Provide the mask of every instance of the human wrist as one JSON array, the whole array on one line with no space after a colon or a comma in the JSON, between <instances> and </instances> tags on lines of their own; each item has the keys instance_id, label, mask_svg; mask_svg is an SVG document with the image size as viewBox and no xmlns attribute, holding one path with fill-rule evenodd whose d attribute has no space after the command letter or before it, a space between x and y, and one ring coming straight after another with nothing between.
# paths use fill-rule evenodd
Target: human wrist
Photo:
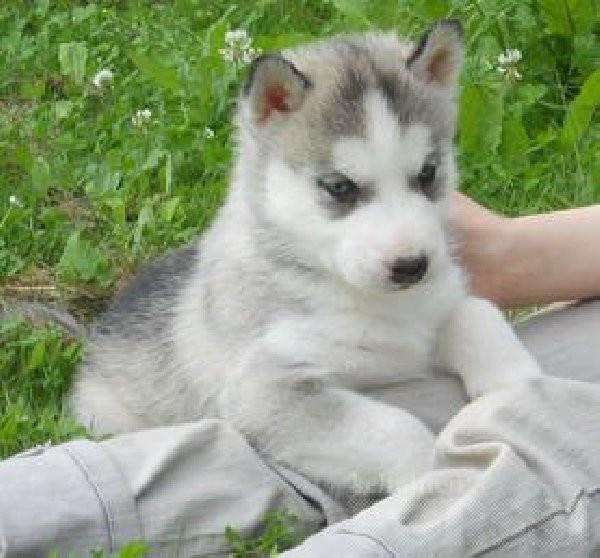
<instances>
[{"instance_id":1,"label":"human wrist","mask_svg":"<svg viewBox=\"0 0 600 558\"><path fill-rule=\"evenodd\" d=\"M514 260L518 245L518 239L515 228L515 219L489 213L485 223L479 230L474 240L478 244L477 256L471 259L470 266L471 289L475 294L491 300L501 306L510 306L512 286L515 282L515 277L521 272L517 269L520 264Z\"/></svg>"},{"instance_id":2,"label":"human wrist","mask_svg":"<svg viewBox=\"0 0 600 558\"><path fill-rule=\"evenodd\" d=\"M494 273L494 280L490 279L492 299L501 307L510 307L519 304L516 300L518 298L520 285L523 276L527 274L526 268L528 263L522 256L521 222L519 217L499 217L495 223L494 232L494 253L489 266L490 273Z\"/></svg>"},{"instance_id":3,"label":"human wrist","mask_svg":"<svg viewBox=\"0 0 600 558\"><path fill-rule=\"evenodd\" d=\"M557 300L551 290L547 292L548 276L553 275L556 271L552 263L552 258L548 256L548 249L552 250L545 236L540 233L540 221L544 217L536 215L505 218L498 224L497 235L499 249L494 266L498 273L497 279L495 283L493 299L500 307L510 308L533 305Z\"/></svg>"},{"instance_id":4,"label":"human wrist","mask_svg":"<svg viewBox=\"0 0 600 558\"><path fill-rule=\"evenodd\" d=\"M460 193L456 193L453 199L452 217L458 246L458 255L468 277L471 292L476 295L500 303L503 298L503 288L506 281L505 274L510 273L510 257L513 250L514 237L512 227L514 219L497 215Z\"/></svg>"}]
</instances>

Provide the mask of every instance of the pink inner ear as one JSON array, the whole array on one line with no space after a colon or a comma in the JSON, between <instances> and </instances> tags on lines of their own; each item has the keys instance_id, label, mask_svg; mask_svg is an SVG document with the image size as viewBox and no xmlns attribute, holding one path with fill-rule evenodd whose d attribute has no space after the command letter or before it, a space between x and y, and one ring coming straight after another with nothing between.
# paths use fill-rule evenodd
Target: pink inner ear
<instances>
[{"instance_id":1,"label":"pink inner ear","mask_svg":"<svg viewBox=\"0 0 600 558\"><path fill-rule=\"evenodd\" d=\"M447 50L443 49L434 55L427 66L427 70L431 81L444 85L448 85L450 80L451 70L451 55Z\"/></svg>"},{"instance_id":2,"label":"pink inner ear","mask_svg":"<svg viewBox=\"0 0 600 558\"><path fill-rule=\"evenodd\" d=\"M290 109L288 102L289 92L280 84L274 84L267 87L264 94L264 104L259 119L260 122L265 121L273 110L281 112L288 112Z\"/></svg>"}]
</instances>

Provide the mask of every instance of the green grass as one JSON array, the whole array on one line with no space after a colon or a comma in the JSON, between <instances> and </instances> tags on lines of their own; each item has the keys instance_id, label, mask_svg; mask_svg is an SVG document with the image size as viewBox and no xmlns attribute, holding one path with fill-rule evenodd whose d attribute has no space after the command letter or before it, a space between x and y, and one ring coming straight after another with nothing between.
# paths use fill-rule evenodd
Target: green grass
<instances>
[{"instance_id":1,"label":"green grass","mask_svg":"<svg viewBox=\"0 0 600 558\"><path fill-rule=\"evenodd\" d=\"M231 118L237 92L248 66L225 61L221 53L228 29L247 29L255 47L267 51L339 32L385 28L416 36L436 17L459 17L467 29L467 58L462 78L459 149L462 189L484 204L506 214L515 215L600 202L600 125L597 107L600 100L600 11L595 0L267 0L233 3L217 0L71 2L66 0L1 3L0 10L0 218L0 296L6 299L53 301L69 309L80 319L91 319L115 289L144 261L191 238L210 223L228 183L233 142ZM81 353L81 343L56 329L15 319L0 324L0 458L49 440L56 442L84 433L81 427L65 415L61 402ZM524 55L516 67L523 78L511 80L497 70L499 53L516 47ZM95 73L109 67L115 78L100 88L91 84ZM150 109L150 119L137 127L132 120L138 109Z\"/></svg>"},{"instance_id":2,"label":"green grass","mask_svg":"<svg viewBox=\"0 0 600 558\"><path fill-rule=\"evenodd\" d=\"M280 551L284 551L300 544L307 534L302 532L298 517L288 511L274 511L266 514L262 522L259 535L255 537L245 537L230 526L226 527L224 535L231 549L230 558L265 558L277 555Z\"/></svg>"},{"instance_id":3,"label":"green grass","mask_svg":"<svg viewBox=\"0 0 600 558\"><path fill-rule=\"evenodd\" d=\"M27 323L20 317L0 321L0 372L2 396L0 403L0 456L7 456L29 447L49 441L59 442L85 434L85 430L72 419L63 413L61 399L69 384L81 350L81 342L63 335L58 329L49 327L35 327Z\"/></svg>"},{"instance_id":4,"label":"green grass","mask_svg":"<svg viewBox=\"0 0 600 558\"><path fill-rule=\"evenodd\" d=\"M253 537L245 537L231 526L227 526L224 530L224 537L231 549L229 558L266 558L274 556L281 552L298 545L306 536L299 527L298 518L292 513L285 511L275 511L266 514L261 523L260 535ZM132 541L124 546L118 551L110 555L111 558L144 558L150 550L146 544ZM92 558L109 558L104 551L91 549L87 557ZM59 558L58 552L50 552L47 558ZM68 558L85 558L73 553L68 555Z\"/></svg>"},{"instance_id":5,"label":"green grass","mask_svg":"<svg viewBox=\"0 0 600 558\"><path fill-rule=\"evenodd\" d=\"M117 552L110 554L110 558L143 558L148 554L149 549L144 543L130 542L124 546ZM92 549L87 556L76 555L75 553L69 553L67 558L109 558L107 554L101 550L96 550ZM62 558L59 554L55 552L50 552L47 558Z\"/></svg>"}]
</instances>

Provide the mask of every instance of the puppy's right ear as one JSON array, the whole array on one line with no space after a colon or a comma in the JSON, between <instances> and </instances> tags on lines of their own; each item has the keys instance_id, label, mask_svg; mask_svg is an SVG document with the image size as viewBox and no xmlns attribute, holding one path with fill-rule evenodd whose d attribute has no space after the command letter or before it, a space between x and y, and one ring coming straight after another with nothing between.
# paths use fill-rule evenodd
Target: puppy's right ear
<instances>
[{"instance_id":1,"label":"puppy's right ear","mask_svg":"<svg viewBox=\"0 0 600 558\"><path fill-rule=\"evenodd\" d=\"M425 82L439 88L452 90L456 87L463 59L463 29L461 23L454 19L439 20L433 27L426 32L413 50L407 61L407 67L413 72L416 77Z\"/></svg>"},{"instance_id":2,"label":"puppy's right ear","mask_svg":"<svg viewBox=\"0 0 600 558\"><path fill-rule=\"evenodd\" d=\"M308 91L312 86L311 81L290 62L278 54L261 55L253 62L248 79L243 91L244 97L248 100L254 121L259 125L264 124L276 113L283 114L293 112L300 107Z\"/></svg>"}]
</instances>

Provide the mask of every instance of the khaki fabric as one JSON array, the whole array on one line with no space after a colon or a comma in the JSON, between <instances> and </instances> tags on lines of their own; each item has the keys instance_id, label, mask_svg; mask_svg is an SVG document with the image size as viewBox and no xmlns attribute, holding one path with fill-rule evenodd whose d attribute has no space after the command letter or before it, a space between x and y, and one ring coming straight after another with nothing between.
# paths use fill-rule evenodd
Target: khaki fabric
<instances>
[{"instance_id":1,"label":"khaki fabric","mask_svg":"<svg viewBox=\"0 0 600 558\"><path fill-rule=\"evenodd\" d=\"M440 433L437 442L437 469L349 520L350 514L368 503L340 504L301 476L263 461L237 432L221 421L211 420L119 436L103 442L77 441L55 447L38 448L0 463L0 557L46 557L49 551L75 552L84 557L92 547L112 552L129 540L146 540L156 557L227 556L229 550L222 532L228 524L247 535L255 533L266 511L286 509L299 516L301 528L308 534L330 526L284 556L363 557L391 556L456 557L491 555L524 556L600 556L600 385L600 302L592 302L534 317L516 327L519 334L549 374L571 379L544 378L503 390L467 405L459 381L439 371L432 371L433 380L416 387L409 401L401 388L373 395L407 407Z\"/></svg>"},{"instance_id":2,"label":"khaki fabric","mask_svg":"<svg viewBox=\"0 0 600 558\"><path fill-rule=\"evenodd\" d=\"M482 398L464 408L441 433L437 441L437 468L350 520L342 522L311 538L300 547L283 555L290 558L345 556L350 557L428 557L461 558L475 556L560 557L596 557L600 553L600 385L547 377L530 381Z\"/></svg>"}]
</instances>

